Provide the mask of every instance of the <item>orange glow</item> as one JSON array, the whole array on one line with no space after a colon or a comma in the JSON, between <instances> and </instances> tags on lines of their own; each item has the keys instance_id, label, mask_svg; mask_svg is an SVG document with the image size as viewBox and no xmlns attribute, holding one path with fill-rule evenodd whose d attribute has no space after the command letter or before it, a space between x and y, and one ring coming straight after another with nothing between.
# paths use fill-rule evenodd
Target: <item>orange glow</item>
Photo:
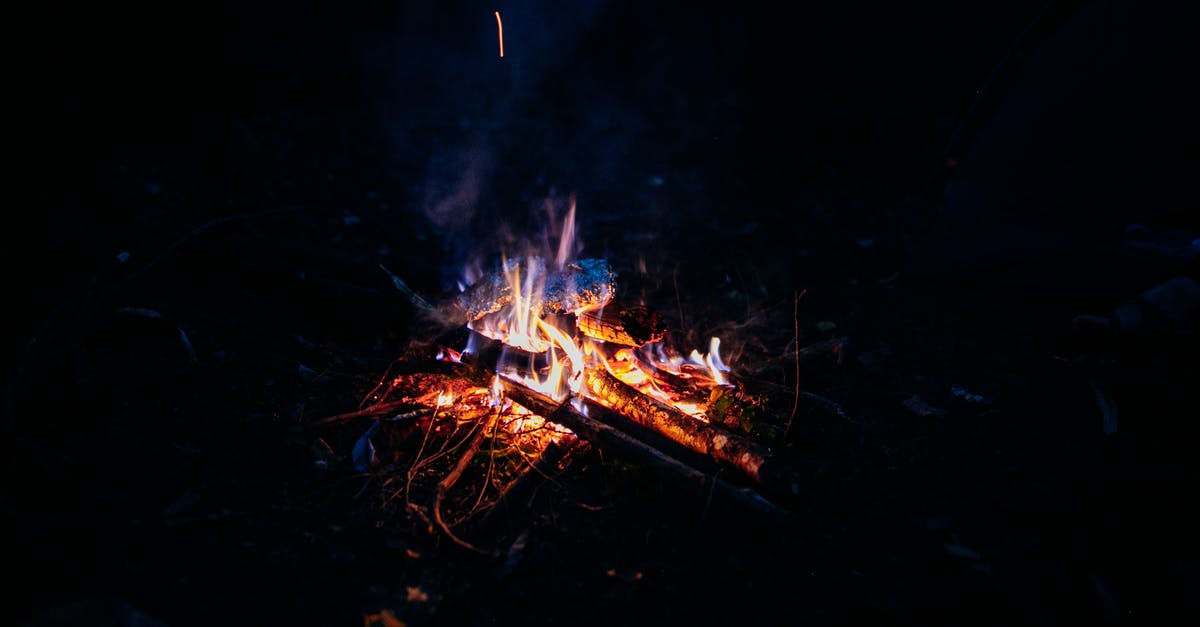
<instances>
[{"instance_id":1,"label":"orange glow","mask_svg":"<svg viewBox=\"0 0 1200 627\"><path fill-rule=\"evenodd\" d=\"M660 368L658 363L646 363L638 357L637 352L629 349L620 349L609 359L604 361L604 365L613 376L644 394L669 405L703 422L707 422L706 409L705 405L697 399L687 397L687 390L673 390L654 375ZM694 385L698 389L704 389L702 379L680 375L687 378L689 383ZM670 361L662 363L662 372L670 372Z\"/></svg>"},{"instance_id":2,"label":"orange glow","mask_svg":"<svg viewBox=\"0 0 1200 627\"><path fill-rule=\"evenodd\" d=\"M513 442L521 452L540 454L549 444L559 442L565 437L575 435L569 429L530 412L522 406L513 405L507 415L501 418L500 429L514 437Z\"/></svg>"},{"instance_id":3,"label":"orange glow","mask_svg":"<svg viewBox=\"0 0 1200 627\"><path fill-rule=\"evenodd\" d=\"M504 56L504 51L503 28L501 17L499 11L495 11L495 15L498 27L499 49L499 55L502 59Z\"/></svg>"},{"instance_id":4,"label":"orange glow","mask_svg":"<svg viewBox=\"0 0 1200 627\"><path fill-rule=\"evenodd\" d=\"M505 399L499 376L559 401L569 400L582 412L585 399L598 401L584 383L588 369L603 369L642 394L673 407L699 421L707 422L708 400L712 388L731 385L727 367L720 355L720 338L710 337L707 353L695 349L685 356L665 342L656 342L636 348L620 347L578 333L570 317L582 311L565 311L547 318L546 286L553 272L571 262L577 249L575 200L573 196L555 242L545 241L542 258L533 253L517 258L501 257L501 265L506 301L503 307L466 325L475 332L521 351L503 351L494 367L497 374L490 391L481 389L489 405L501 412L500 430L509 433L524 450L545 448L531 445L526 436L555 440L568 429L552 424ZM456 362L461 355L446 348L440 358ZM463 353L474 353L472 339Z\"/></svg>"}]
</instances>

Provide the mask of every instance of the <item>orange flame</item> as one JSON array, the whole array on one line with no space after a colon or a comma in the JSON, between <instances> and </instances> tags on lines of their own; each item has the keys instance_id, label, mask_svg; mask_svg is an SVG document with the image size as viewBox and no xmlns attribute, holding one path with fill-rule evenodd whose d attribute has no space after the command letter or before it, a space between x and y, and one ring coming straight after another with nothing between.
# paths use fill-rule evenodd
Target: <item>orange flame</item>
<instances>
[{"instance_id":1,"label":"orange flame","mask_svg":"<svg viewBox=\"0 0 1200 627\"><path fill-rule=\"evenodd\" d=\"M501 356L495 370L502 376L559 401L571 397L576 407L584 407L583 400L589 393L583 383L588 368L604 368L615 377L646 395L672 406L697 419L706 421L708 391L713 387L729 385L729 368L720 357L720 338L710 337L707 353L693 350L686 357L660 342L637 348L606 349L601 341L588 338L576 341L573 331L556 326L564 317L549 319L543 317L543 291L549 270L538 256L510 259L504 256L502 266L510 300L501 310L468 324L473 331L529 353L528 363L513 363L507 350ZM572 260L576 244L576 208L574 196L563 221L557 246L546 245L546 252L555 252L555 267L560 269ZM500 397L500 387L497 379L493 385L492 398ZM459 355L448 350L445 358L453 360ZM470 343L465 352L473 352Z\"/></svg>"}]
</instances>

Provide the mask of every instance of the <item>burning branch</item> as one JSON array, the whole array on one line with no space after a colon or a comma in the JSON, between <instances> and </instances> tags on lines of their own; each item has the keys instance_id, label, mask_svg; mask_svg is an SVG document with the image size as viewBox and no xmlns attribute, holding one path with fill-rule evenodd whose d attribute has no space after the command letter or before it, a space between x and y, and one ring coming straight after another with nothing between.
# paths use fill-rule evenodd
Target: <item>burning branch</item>
<instances>
[{"instance_id":1,"label":"burning branch","mask_svg":"<svg viewBox=\"0 0 1200 627\"><path fill-rule=\"evenodd\" d=\"M720 338L712 337L707 355L694 350L686 358L669 345L664 318L645 306L621 307L612 303L618 292L615 270L602 258L568 259L574 249L574 202L554 255L547 244L544 256L503 257L494 271L476 277L454 297L426 300L389 272L393 283L419 310L460 333L454 342L441 342L436 362L409 362L408 367L446 377L458 400L439 423L440 408L428 420L400 421L397 429L413 429L403 423L420 424L424 433L414 457L409 456L407 482L391 496L403 493L410 509L459 546L486 554L485 550L459 536L455 528L481 511L490 490L499 490L484 521L493 519L495 508L521 480L509 474L517 468L537 469L547 451L565 455L578 439L650 467L708 502L725 502L780 523L791 516L769 499L792 499L799 491L799 474L791 463L745 435L752 432L751 416L763 406L761 398L747 395L742 381L732 381L729 368L720 360ZM428 405L429 390L402 404L389 401L402 379L385 377L369 396L375 405L319 421L322 425ZM475 483L479 498L460 504L458 518L443 516L449 496L487 440L491 441L487 471ZM443 443L441 451L421 458L433 433ZM432 503L429 509L412 504L413 488L433 491L416 502ZM735 470L737 476L725 481L710 471ZM806 357L798 347L792 351L796 366ZM789 426L802 396L798 388ZM464 437L457 436L468 423L474 425ZM405 459L405 453L397 449L394 460ZM419 410L403 415L424 418Z\"/></svg>"},{"instance_id":2,"label":"burning branch","mask_svg":"<svg viewBox=\"0 0 1200 627\"><path fill-rule=\"evenodd\" d=\"M677 409L641 393L603 369L589 369L586 374L586 386L597 398L623 415L696 452L709 456L719 463L735 469L776 495L795 495L798 491L797 474L771 455L765 448L745 438L701 422Z\"/></svg>"},{"instance_id":3,"label":"burning branch","mask_svg":"<svg viewBox=\"0 0 1200 627\"><path fill-rule=\"evenodd\" d=\"M609 307L597 312L590 311L579 314L576 320L576 326L583 334L591 338L615 344L632 347L640 347L650 343L661 341L665 333L665 324L661 315L657 312L639 306L612 312Z\"/></svg>"},{"instance_id":4,"label":"burning branch","mask_svg":"<svg viewBox=\"0 0 1200 627\"><path fill-rule=\"evenodd\" d=\"M507 259L500 270L486 275L474 283L455 299L454 303L466 317L465 322L472 322L511 306L527 307L531 315L538 317L547 314L571 313L602 308L610 302L616 293L616 274L605 259L583 259L568 263L561 271L548 272L543 258L532 256L521 259Z\"/></svg>"},{"instance_id":5,"label":"burning branch","mask_svg":"<svg viewBox=\"0 0 1200 627\"><path fill-rule=\"evenodd\" d=\"M551 421L562 424L586 439L603 436L602 432L592 433L595 425L602 425L606 432L617 428L589 416L600 416L608 409L691 451L708 457L718 464L731 468L761 486L773 496L790 497L798 492L798 473L759 444L728 430L709 424L674 407L650 397L617 378L602 365L588 367L584 371L584 385L591 396L602 404L586 401L588 416L573 410L568 402L542 401L529 394L539 394L508 378L498 378L509 398ZM533 355L511 358L522 351L491 340L481 340L475 354L462 355L462 362L483 373L469 376L474 381L489 381L494 372L482 365L496 362L496 355L506 350L513 362L527 363ZM569 409L580 415L566 414L568 422L556 419Z\"/></svg>"},{"instance_id":6,"label":"burning branch","mask_svg":"<svg viewBox=\"0 0 1200 627\"><path fill-rule=\"evenodd\" d=\"M514 402L551 421L571 429L576 435L616 454L646 463L695 494L704 496L714 494L727 503L780 520L788 517L785 511L749 488L739 487L719 478L711 477L610 425L588 416L571 406L570 402L558 402L518 383L495 375L484 367L470 363L469 357L457 370L463 378L485 385L494 379L502 386L505 395Z\"/></svg>"}]
</instances>

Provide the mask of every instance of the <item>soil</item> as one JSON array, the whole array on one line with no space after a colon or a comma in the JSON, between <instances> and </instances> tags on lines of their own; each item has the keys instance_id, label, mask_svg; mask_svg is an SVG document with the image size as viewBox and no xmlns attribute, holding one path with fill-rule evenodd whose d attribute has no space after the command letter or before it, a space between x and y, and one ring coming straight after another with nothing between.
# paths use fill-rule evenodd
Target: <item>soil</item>
<instances>
[{"instance_id":1,"label":"soil","mask_svg":"<svg viewBox=\"0 0 1200 627\"><path fill-rule=\"evenodd\" d=\"M506 51L498 57L493 6L351 3L181 9L131 5L36 17L46 34L41 66L27 70L35 117L20 184L48 206L30 209L31 227L9 230L10 337L6 339L8 484L3 497L9 570L5 624L324 625L549 624L1174 624L1195 613L1197 522L1186 506L1197 476L1190 411L1196 335L1177 327L1095 342L1079 335L1070 321L1081 313L1104 313L1192 266L1105 253L1106 280L1045 281L1036 268L976 274L924 238L938 224L949 159L969 161L969 141L945 148L966 114L985 115L995 94L975 95L1018 40L1022 57L1078 14L1077 4L1059 5L1039 24L1039 3L923 3L905 8L822 3L784 21L768 3L747 8L624 2L503 6ZM463 527L463 534L501 557L475 555L381 499L386 472L356 472L351 451L369 421L312 428L321 417L353 410L390 367L433 337L380 264L428 296L452 293L465 268L545 233L574 197L582 256L606 257L619 271L619 301L660 310L678 346L703 348L714 335L735 375L778 384L781 406L763 422L786 423L794 386L840 404L845 417L802 404L787 436L768 443L805 473L784 526L686 492L638 463L591 447L484 528ZM805 363L796 382L794 348L845 337L841 353ZM1119 430L1106 435L1099 395L1118 405ZM1112 222L1139 222L1135 209Z\"/></svg>"}]
</instances>

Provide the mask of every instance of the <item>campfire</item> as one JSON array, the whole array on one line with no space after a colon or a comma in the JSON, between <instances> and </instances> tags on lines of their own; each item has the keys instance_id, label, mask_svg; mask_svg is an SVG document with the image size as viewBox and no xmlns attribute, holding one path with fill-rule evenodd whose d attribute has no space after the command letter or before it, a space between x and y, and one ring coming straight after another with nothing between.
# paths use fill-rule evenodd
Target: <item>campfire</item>
<instances>
[{"instance_id":1,"label":"campfire","mask_svg":"<svg viewBox=\"0 0 1200 627\"><path fill-rule=\"evenodd\" d=\"M796 473L754 435L756 423L771 420L763 395L753 392L723 360L719 336L685 353L676 346L665 316L644 304L622 302L619 276L607 259L579 256L573 203L555 232L557 245L528 246L515 255L503 250L492 268L467 270L456 294L437 299L415 293L401 277L390 274L394 283L435 327L437 338L416 344L366 396L358 410L320 420L320 424L375 418L352 448L355 469L381 479L386 503L403 503L403 510L463 547L482 551L455 531L472 518L483 524L532 478L561 472L577 454L594 446L649 465L683 487L711 499L716 496L760 513L783 513L777 502L798 492Z\"/></svg>"}]
</instances>

